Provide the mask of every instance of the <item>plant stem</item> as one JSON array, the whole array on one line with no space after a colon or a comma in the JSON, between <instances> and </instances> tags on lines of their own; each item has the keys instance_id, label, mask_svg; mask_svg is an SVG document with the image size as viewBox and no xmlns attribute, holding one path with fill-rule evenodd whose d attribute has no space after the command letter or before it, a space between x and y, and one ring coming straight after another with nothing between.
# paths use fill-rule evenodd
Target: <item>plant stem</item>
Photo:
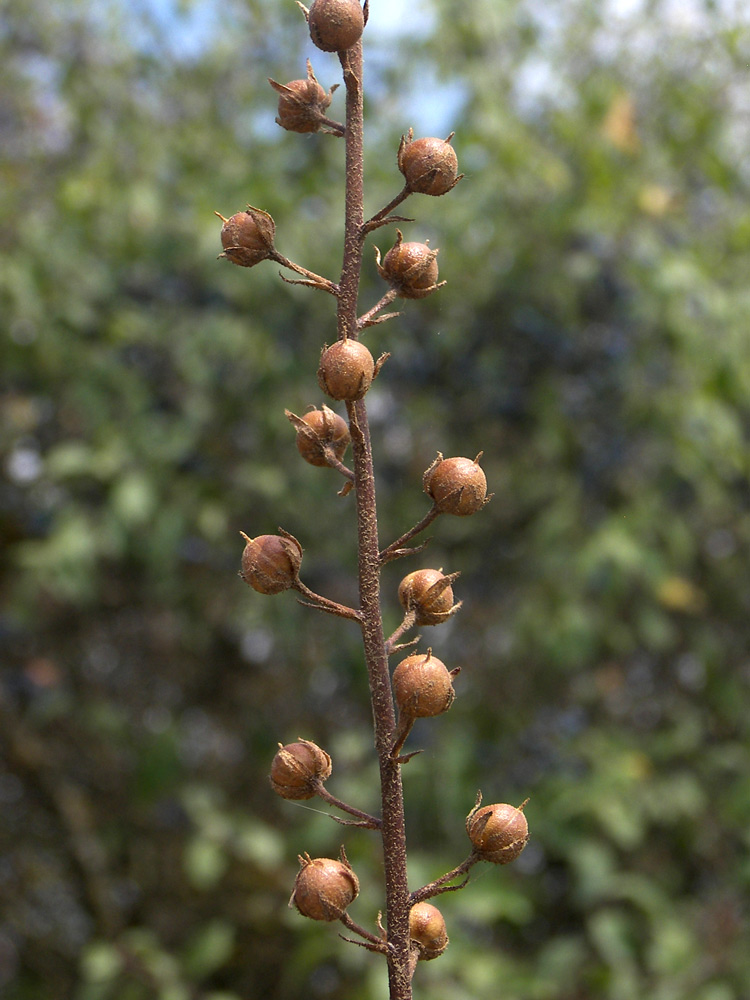
<instances>
[{"instance_id":1,"label":"plant stem","mask_svg":"<svg viewBox=\"0 0 750 1000\"><path fill-rule=\"evenodd\" d=\"M367 411L363 400L347 404L353 448L358 536L358 565L361 623L373 714L375 743L380 765L382 813L381 830L384 857L387 925L389 947L387 956L390 1000L411 1000L408 922L409 906L404 809L400 767L390 756L395 719L380 603L380 567L375 482ZM357 306L363 249L363 131L362 48L359 42L341 57L346 87L346 179L344 252L338 299L338 336L357 339Z\"/></svg>"}]
</instances>

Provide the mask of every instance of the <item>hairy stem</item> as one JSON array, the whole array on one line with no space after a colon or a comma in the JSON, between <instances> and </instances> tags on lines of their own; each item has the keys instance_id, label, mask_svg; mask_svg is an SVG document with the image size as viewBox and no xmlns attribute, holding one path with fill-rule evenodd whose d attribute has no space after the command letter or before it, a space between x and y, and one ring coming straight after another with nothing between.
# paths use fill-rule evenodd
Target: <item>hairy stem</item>
<instances>
[{"instance_id":1,"label":"hairy stem","mask_svg":"<svg viewBox=\"0 0 750 1000\"><path fill-rule=\"evenodd\" d=\"M384 857L388 943L389 1000L411 1000L408 922L409 907L404 810L400 766L390 755L395 718L383 629L380 601L380 566L375 484L368 418L364 400L347 404L353 447L358 536L358 565L361 623L373 713L375 743L380 765L382 813L381 830ZM346 86L346 181L344 255L338 295L338 336L357 339L357 306L363 247L363 135L362 48L359 42L340 57Z\"/></svg>"}]
</instances>

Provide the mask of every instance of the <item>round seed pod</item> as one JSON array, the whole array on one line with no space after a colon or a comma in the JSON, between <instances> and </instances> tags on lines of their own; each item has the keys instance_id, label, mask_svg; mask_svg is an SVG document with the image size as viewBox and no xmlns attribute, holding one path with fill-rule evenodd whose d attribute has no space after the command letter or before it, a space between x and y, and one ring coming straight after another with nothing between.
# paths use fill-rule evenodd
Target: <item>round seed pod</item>
<instances>
[{"instance_id":1,"label":"round seed pod","mask_svg":"<svg viewBox=\"0 0 750 1000\"><path fill-rule=\"evenodd\" d=\"M350 433L346 421L327 407L320 409L313 409L300 418L310 428L311 434L307 434L302 430L297 431L296 444L301 456L311 465L321 467L328 466L325 449L330 446L335 458L341 461L350 443Z\"/></svg>"},{"instance_id":2,"label":"round seed pod","mask_svg":"<svg viewBox=\"0 0 750 1000\"><path fill-rule=\"evenodd\" d=\"M444 919L438 908L427 902L419 902L412 907L409 913L409 934L412 941L416 942L419 948L419 960L430 960L436 958L444 952L449 942Z\"/></svg>"},{"instance_id":3,"label":"round seed pod","mask_svg":"<svg viewBox=\"0 0 750 1000\"><path fill-rule=\"evenodd\" d=\"M394 697L401 714L416 718L423 718L436 716L448 710L454 701L455 693L452 683L452 677L445 664L428 650L427 654L413 654L401 661L394 670L392 682Z\"/></svg>"},{"instance_id":4,"label":"round seed pod","mask_svg":"<svg viewBox=\"0 0 750 1000\"><path fill-rule=\"evenodd\" d=\"M364 27L363 10L358 0L314 0L308 13L308 25L311 39L316 46L324 51L331 52L345 51L354 45L362 35Z\"/></svg>"},{"instance_id":5,"label":"round seed pod","mask_svg":"<svg viewBox=\"0 0 750 1000\"><path fill-rule=\"evenodd\" d=\"M359 881L353 870L346 860L338 860L326 858L311 859L309 855L299 856L301 867L296 879L293 892L290 901L302 915L315 920L330 922L340 919L349 905L359 893Z\"/></svg>"},{"instance_id":6,"label":"round seed pod","mask_svg":"<svg viewBox=\"0 0 750 1000\"><path fill-rule=\"evenodd\" d=\"M480 806L481 796L477 805L468 815L466 821L467 832L475 851L483 860L498 864L506 864L516 859L525 847L529 836L528 823L522 810L525 803L519 808L505 803Z\"/></svg>"},{"instance_id":7,"label":"round seed pod","mask_svg":"<svg viewBox=\"0 0 750 1000\"><path fill-rule=\"evenodd\" d=\"M375 364L372 354L364 344L347 338L336 342L322 352L318 372L318 379L321 389L333 399L352 401L361 399L370 387L374 376Z\"/></svg>"},{"instance_id":8,"label":"round seed pod","mask_svg":"<svg viewBox=\"0 0 750 1000\"><path fill-rule=\"evenodd\" d=\"M267 213L249 206L246 211L240 212L227 219L217 213L223 222L220 237L224 250L220 256L240 266L251 267L274 254L275 224L271 216Z\"/></svg>"},{"instance_id":9,"label":"round seed pod","mask_svg":"<svg viewBox=\"0 0 750 1000\"><path fill-rule=\"evenodd\" d=\"M285 746L279 744L279 749L273 759L270 771L270 782L274 791L283 798L291 800L305 800L316 796L318 785L330 776L332 769L331 757L313 742L301 739Z\"/></svg>"},{"instance_id":10,"label":"round seed pod","mask_svg":"<svg viewBox=\"0 0 750 1000\"><path fill-rule=\"evenodd\" d=\"M402 234L398 232L397 241L384 257L381 265L378 254L376 259L379 273L396 291L400 297L411 299L422 298L436 290L438 277L437 252L424 243L403 241Z\"/></svg>"},{"instance_id":11,"label":"round seed pod","mask_svg":"<svg viewBox=\"0 0 750 1000\"><path fill-rule=\"evenodd\" d=\"M458 163L456 154L450 143L450 136L447 140L431 137L413 140L411 131L408 136L403 137L398 155L398 165L411 192L435 196L440 196L451 190L458 181Z\"/></svg>"},{"instance_id":12,"label":"round seed pod","mask_svg":"<svg viewBox=\"0 0 750 1000\"><path fill-rule=\"evenodd\" d=\"M335 85L326 93L315 77L310 61L307 60L307 78L291 81L283 85L269 78L269 82L279 95L277 124L287 130L299 133L310 133L319 131L325 122L325 113L331 103L333 91L339 86Z\"/></svg>"},{"instance_id":13,"label":"round seed pod","mask_svg":"<svg viewBox=\"0 0 750 1000\"><path fill-rule=\"evenodd\" d=\"M460 605L453 603L453 593L449 578L444 575L441 570L423 569L411 573L401 580L398 591L399 600L405 611L415 611L415 625L435 625L444 621L456 611Z\"/></svg>"},{"instance_id":14,"label":"round seed pod","mask_svg":"<svg viewBox=\"0 0 750 1000\"><path fill-rule=\"evenodd\" d=\"M468 516L479 510L485 504L487 489L486 477L478 463L481 453L475 460L459 457L443 459L441 454L425 473L423 480L424 490L434 501L441 512L459 516Z\"/></svg>"},{"instance_id":15,"label":"round seed pod","mask_svg":"<svg viewBox=\"0 0 750 1000\"><path fill-rule=\"evenodd\" d=\"M303 551L299 542L290 535L262 535L252 539L242 533L247 543L242 555L240 577L259 593L270 595L280 593L294 586L297 580Z\"/></svg>"}]
</instances>

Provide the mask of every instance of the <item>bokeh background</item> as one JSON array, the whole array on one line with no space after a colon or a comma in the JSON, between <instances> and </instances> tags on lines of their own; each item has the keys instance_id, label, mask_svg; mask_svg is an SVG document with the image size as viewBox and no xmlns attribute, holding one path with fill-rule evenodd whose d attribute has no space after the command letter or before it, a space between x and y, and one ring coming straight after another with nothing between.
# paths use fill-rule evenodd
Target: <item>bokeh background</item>
<instances>
[{"instance_id":1,"label":"bokeh background","mask_svg":"<svg viewBox=\"0 0 750 1000\"><path fill-rule=\"evenodd\" d=\"M439 246L444 289L366 335L373 351L393 354L369 397L379 479L381 539L392 540L426 512L420 476L435 454L483 456L494 499L476 518L438 520L428 551L383 573L387 625L399 621L395 591L401 574L422 564L460 571L461 615L424 636L449 666L463 666L453 710L414 733L424 752L405 769L411 878L415 886L451 868L467 855L464 819L480 787L487 801L529 801L530 845L507 870L480 866L466 891L442 898L452 946L417 972L416 997L438 1000L746 1000L750 993L750 625L750 169L750 16L744 0L425 0L407 5L374 1L367 41L367 209L372 215L401 188L394 157L402 131L455 136L464 181L446 198L412 197L407 235ZM0 24L0 993L11 1000L382 1000L386 988L380 961L285 907L301 851L331 856L343 839L364 887L352 915L370 927L382 903L377 840L365 831L343 831L317 810L275 799L265 777L277 743L307 736L333 754L332 791L364 808L378 808L363 662L354 627L299 606L289 595L264 599L237 580L241 529L255 535L283 526L303 541L307 585L341 600L354 601L353 503L337 496L337 476L301 462L284 412L323 402L315 377L320 345L334 336L332 299L281 282L272 264L248 271L217 261L219 220L251 203L273 213L280 251L320 273L337 276L342 228L342 142L280 131L268 78L300 78L307 55L326 88L339 79L336 59L312 49L294 3L3 0ZM366 309L383 293L368 244L361 302ZM384 251L394 234L375 234Z\"/></svg>"}]
</instances>

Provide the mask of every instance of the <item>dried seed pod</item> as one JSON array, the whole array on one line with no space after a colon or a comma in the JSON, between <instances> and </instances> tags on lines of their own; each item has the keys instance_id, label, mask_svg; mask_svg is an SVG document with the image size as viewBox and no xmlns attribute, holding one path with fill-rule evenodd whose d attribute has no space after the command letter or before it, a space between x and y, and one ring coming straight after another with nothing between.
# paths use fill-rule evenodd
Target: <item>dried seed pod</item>
<instances>
[{"instance_id":1,"label":"dried seed pod","mask_svg":"<svg viewBox=\"0 0 750 1000\"><path fill-rule=\"evenodd\" d=\"M432 655L429 648L426 654L413 654L402 660L395 668L392 681L394 697L400 713L413 718L422 718L436 716L448 710L454 701L455 693L452 683L452 674L440 659Z\"/></svg>"},{"instance_id":2,"label":"dried seed pod","mask_svg":"<svg viewBox=\"0 0 750 1000\"><path fill-rule=\"evenodd\" d=\"M438 250L432 250L426 243L404 242L402 233L397 230L397 239L394 245L386 254L381 263L380 250L376 247L376 264L380 276L390 284L400 297L414 299L424 297L442 286L445 282L437 283L438 267L436 259Z\"/></svg>"},{"instance_id":3,"label":"dried seed pod","mask_svg":"<svg viewBox=\"0 0 750 1000\"><path fill-rule=\"evenodd\" d=\"M308 14L308 23L311 39L318 48L328 52L338 52L347 50L357 42L363 33L364 25L363 10L358 0L314 0Z\"/></svg>"},{"instance_id":4,"label":"dried seed pod","mask_svg":"<svg viewBox=\"0 0 750 1000\"><path fill-rule=\"evenodd\" d=\"M457 155L450 143L454 133L444 140L433 137L413 139L413 130L410 129L407 135L402 137L398 152L398 166L405 178L408 189L412 192L436 196L441 196L451 190L459 180Z\"/></svg>"},{"instance_id":5,"label":"dried seed pod","mask_svg":"<svg viewBox=\"0 0 750 1000\"><path fill-rule=\"evenodd\" d=\"M303 550L297 539L286 533L282 535L262 535L253 539L241 532L247 543L243 552L240 575L243 580L260 593L271 595L282 592L294 586L297 581Z\"/></svg>"},{"instance_id":6,"label":"dried seed pod","mask_svg":"<svg viewBox=\"0 0 750 1000\"><path fill-rule=\"evenodd\" d=\"M287 416L294 421L297 427L296 444L301 455L309 464L319 467L323 467L329 464L326 452L329 448L335 458L341 462L350 442L350 434L348 426L344 419L324 405L321 409L313 409L299 418L287 411ZM300 427L303 423L305 428Z\"/></svg>"},{"instance_id":7,"label":"dried seed pod","mask_svg":"<svg viewBox=\"0 0 750 1000\"><path fill-rule=\"evenodd\" d=\"M346 338L336 342L322 352L318 372L318 379L321 389L333 399L352 401L361 399L370 387L375 373L375 362L371 353L361 342Z\"/></svg>"},{"instance_id":8,"label":"dried seed pod","mask_svg":"<svg viewBox=\"0 0 750 1000\"><path fill-rule=\"evenodd\" d=\"M506 803L481 806L481 792L475 806L468 815L466 821L466 828L475 852L483 860L498 864L506 864L516 859L525 847L529 837L528 824L523 811L526 801L518 808Z\"/></svg>"},{"instance_id":9,"label":"dried seed pod","mask_svg":"<svg viewBox=\"0 0 750 1000\"><path fill-rule=\"evenodd\" d=\"M485 474L479 465L480 453L473 461L467 458L459 457L445 459L439 452L438 457L424 474L423 481L424 491L433 499L440 512L460 516L468 516L479 510L486 503L487 487Z\"/></svg>"},{"instance_id":10,"label":"dried seed pod","mask_svg":"<svg viewBox=\"0 0 750 1000\"><path fill-rule=\"evenodd\" d=\"M438 908L427 902L419 902L412 907L409 913L409 931L410 939L418 944L420 960L430 960L436 958L444 952L449 942L444 919Z\"/></svg>"},{"instance_id":11,"label":"dried seed pod","mask_svg":"<svg viewBox=\"0 0 750 1000\"><path fill-rule=\"evenodd\" d=\"M293 892L290 901L302 915L317 920L330 922L340 919L349 905L359 893L359 880L350 865L342 848L340 860L325 858L312 859L308 854L299 857L301 868L296 878Z\"/></svg>"},{"instance_id":12,"label":"dried seed pod","mask_svg":"<svg viewBox=\"0 0 750 1000\"><path fill-rule=\"evenodd\" d=\"M222 219L221 240L224 251L218 256L240 266L251 267L263 260L274 256L275 252L274 244L275 224L271 216L264 211L248 206L246 211L237 213L228 219L215 212L218 217Z\"/></svg>"},{"instance_id":13,"label":"dried seed pod","mask_svg":"<svg viewBox=\"0 0 750 1000\"><path fill-rule=\"evenodd\" d=\"M313 742L301 739L285 746L281 744L272 762L270 772L270 780L273 790L283 798L291 800L305 800L314 797L317 793L318 786L330 776L332 769L331 757Z\"/></svg>"},{"instance_id":14,"label":"dried seed pod","mask_svg":"<svg viewBox=\"0 0 750 1000\"><path fill-rule=\"evenodd\" d=\"M399 600L405 611L414 611L416 625L436 625L446 620L460 608L460 602L454 604L451 583L459 574L443 575L442 570L424 569L410 573L401 581L398 591Z\"/></svg>"},{"instance_id":15,"label":"dried seed pod","mask_svg":"<svg viewBox=\"0 0 750 1000\"><path fill-rule=\"evenodd\" d=\"M316 78L309 59L307 59L307 79L295 80L283 85L269 78L269 83L280 94L276 121L283 129L299 133L309 133L319 131L325 123L326 117L325 113L331 102L332 95L338 85L334 85L327 94Z\"/></svg>"}]
</instances>

